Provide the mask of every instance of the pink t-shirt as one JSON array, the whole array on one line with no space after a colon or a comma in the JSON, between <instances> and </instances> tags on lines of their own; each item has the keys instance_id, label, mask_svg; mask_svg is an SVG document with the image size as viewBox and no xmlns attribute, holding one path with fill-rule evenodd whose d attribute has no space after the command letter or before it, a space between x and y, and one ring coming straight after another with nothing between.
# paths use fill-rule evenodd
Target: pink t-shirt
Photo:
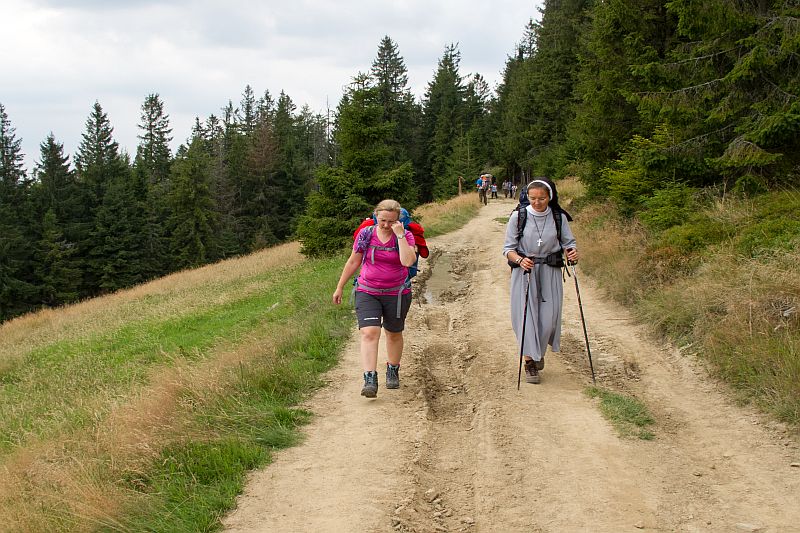
<instances>
[{"instance_id":1,"label":"pink t-shirt","mask_svg":"<svg viewBox=\"0 0 800 533\"><path fill-rule=\"evenodd\" d=\"M380 242L377 230L373 230L368 249L364 250L365 257L357 280L358 286L357 290L365 293L377 295L392 295L392 293L381 293L364 289L364 286L381 289L393 288L405 284L409 270L400 263L399 251L396 247L397 239L393 234L387 243ZM406 229L405 238L410 246L415 246L415 241L412 233ZM358 237L354 241L353 250L357 252ZM380 246L390 248L390 250L375 249L373 246ZM404 293L410 292L410 289L404 289ZM360 231L366 231L366 227Z\"/></svg>"}]
</instances>

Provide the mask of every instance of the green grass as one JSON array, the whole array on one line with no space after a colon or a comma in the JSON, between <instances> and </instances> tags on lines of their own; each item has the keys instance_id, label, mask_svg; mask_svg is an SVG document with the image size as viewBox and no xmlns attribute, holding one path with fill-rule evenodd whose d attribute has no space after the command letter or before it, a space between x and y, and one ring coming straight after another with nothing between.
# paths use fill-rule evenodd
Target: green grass
<instances>
[{"instance_id":1,"label":"green grass","mask_svg":"<svg viewBox=\"0 0 800 533\"><path fill-rule=\"evenodd\" d=\"M498 218L494 218L493 220L503 225L505 225L507 224L510 217L496 217Z\"/></svg>"},{"instance_id":2,"label":"green grass","mask_svg":"<svg viewBox=\"0 0 800 533\"><path fill-rule=\"evenodd\" d=\"M278 345L276 357L271 361L256 359L252 364L232 370L224 391L209 398L196 398L190 403L195 406L190 416L190 432L208 436L208 440L177 442L163 450L143 477L129 480L130 488L141 493L143 498L116 519L130 530L174 532L213 531L220 528L220 518L235 505L236 495L242 491L247 471L270 463L271 451L296 444L300 438L296 428L310 420L311 414L294 406L320 385L320 374L334 366L353 325L348 306L333 306L326 301L345 258L341 257L306 266L284 281L283 288L292 304L281 319L299 323L295 334Z\"/></svg>"},{"instance_id":3,"label":"green grass","mask_svg":"<svg viewBox=\"0 0 800 533\"><path fill-rule=\"evenodd\" d=\"M637 399L597 387L589 387L584 391L590 398L600 398L600 409L605 418L610 421L621 436L628 437L632 436L644 440L652 440L655 436L648 428L656 422L649 413L645 405Z\"/></svg>"},{"instance_id":4,"label":"green grass","mask_svg":"<svg viewBox=\"0 0 800 533\"><path fill-rule=\"evenodd\" d=\"M342 256L300 264L258 276L257 290L237 291L233 298L226 284L200 286L208 305L184 310L180 316L160 318L143 313L141 318L109 331L101 330L34 348L4 375L0 393L0 450L7 453L41 440L71 441L93 433L116 406L135 396L138 390L146 390L152 378L180 361L190 367L242 346L258 346L258 338L272 339L269 355L246 358L246 362L225 370L212 391L183 388L172 423L176 429L156 459L146 466L107 461L96 477L124 488L132 501L100 520L100 529L108 531L210 531L220 528L220 517L231 508L243 486L247 471L270 462L270 451L296 444L300 438L295 428L309 421L311 414L295 406L321 384L319 375L333 366L354 325L351 306L330 304L330 295L346 258ZM83 518L67 498L66 504L42 504L44 523L60 530L80 529ZM276 336L274 331L290 331Z\"/></svg>"},{"instance_id":5,"label":"green grass","mask_svg":"<svg viewBox=\"0 0 800 533\"><path fill-rule=\"evenodd\" d=\"M123 516L116 518L114 526L105 530L111 531L124 524L124 530L162 532L216 531L220 526L220 519L235 503L236 495L241 492L247 471L266 465L271 461L271 451L294 445L300 440L295 429L312 418L309 412L292 407L319 385L319 374L335 364L343 342L349 336L350 322L341 320L332 313L313 322L307 330L280 346L277 364L263 366L259 363L238 370L226 393L199 404L192 416L193 430L213 436L207 441L178 442L166 448L143 475L130 473L124 476L129 487L141 495Z\"/></svg>"},{"instance_id":6,"label":"green grass","mask_svg":"<svg viewBox=\"0 0 800 533\"><path fill-rule=\"evenodd\" d=\"M113 403L107 399L126 396L135 387L146 384L154 368L160 365L173 365L176 360L202 360L225 346L235 346L246 335L260 328L299 317L329 298L330 287L335 285L335 275L342 265L336 259L278 271L273 271L261 277L266 283L263 291L245 292L233 300L187 311L183 315L172 318L150 317L128 323L117 329L74 340L58 342L34 350L11 372L3 375L4 386L0 390L0 453L6 453L34 438L50 438L62 432L79 429L104 416ZM219 287L224 292L230 287Z\"/></svg>"}]
</instances>

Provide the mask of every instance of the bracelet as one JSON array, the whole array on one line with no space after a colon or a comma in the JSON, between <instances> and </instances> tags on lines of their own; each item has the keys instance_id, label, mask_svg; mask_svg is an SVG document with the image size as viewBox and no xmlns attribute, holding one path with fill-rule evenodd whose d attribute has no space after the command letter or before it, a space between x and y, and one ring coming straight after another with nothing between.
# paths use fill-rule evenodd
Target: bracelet
<instances>
[{"instance_id":1,"label":"bracelet","mask_svg":"<svg viewBox=\"0 0 800 533\"><path fill-rule=\"evenodd\" d=\"M524 256L522 256L515 262L519 265L521 265L521 263L524 259Z\"/></svg>"}]
</instances>

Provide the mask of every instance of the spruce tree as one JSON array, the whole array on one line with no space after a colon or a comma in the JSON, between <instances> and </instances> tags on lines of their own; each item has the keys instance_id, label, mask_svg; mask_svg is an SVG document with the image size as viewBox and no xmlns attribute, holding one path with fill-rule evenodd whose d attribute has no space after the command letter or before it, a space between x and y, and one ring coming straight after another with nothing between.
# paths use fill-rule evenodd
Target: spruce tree
<instances>
[{"instance_id":1,"label":"spruce tree","mask_svg":"<svg viewBox=\"0 0 800 533\"><path fill-rule=\"evenodd\" d=\"M524 39L522 44L517 46L516 55L507 59L501 83L498 88L498 96L494 103L494 112L495 128L492 145L496 160L504 167L507 174L514 181L520 184L523 180L522 165L530 146L524 134L533 114L533 85L528 81L530 69L529 65L535 46L527 46ZM526 35L531 39L535 39L535 26L531 20L526 28Z\"/></svg>"},{"instance_id":2,"label":"spruce tree","mask_svg":"<svg viewBox=\"0 0 800 533\"><path fill-rule=\"evenodd\" d=\"M449 165L449 174L459 176L473 176L481 174L484 169L488 168L490 160L491 139L492 135L488 118L490 90L484 78L478 74L472 75L465 89L463 110Z\"/></svg>"},{"instance_id":3,"label":"spruce tree","mask_svg":"<svg viewBox=\"0 0 800 533\"><path fill-rule=\"evenodd\" d=\"M297 234L303 246L303 252L309 255L321 255L338 251L352 242L352 232L362 219L369 214L378 202L387 198L393 198L408 208L413 208L416 196L413 186L413 172L411 162L407 161L398 166L393 163L390 146L394 125L384 121L384 109L380 102L378 90L372 86L367 75L359 74L348 88L338 107L338 122L334 136L341 151L338 166L321 166L316 173L319 190L309 195L307 208L299 223Z\"/></svg>"},{"instance_id":4,"label":"spruce tree","mask_svg":"<svg viewBox=\"0 0 800 533\"><path fill-rule=\"evenodd\" d=\"M587 24L588 10L591 0L546 0L542 15L542 22L536 26L536 51L526 65L531 69L523 82L531 84L533 113L527 117L530 121L525 129L525 137L532 144L526 156L525 165L538 174L557 176L561 174L569 156L566 145L568 124L572 121L575 111L575 88L579 69L578 56L580 49L580 40L575 37L582 34Z\"/></svg>"},{"instance_id":5,"label":"spruce tree","mask_svg":"<svg viewBox=\"0 0 800 533\"><path fill-rule=\"evenodd\" d=\"M172 168L172 178L173 188L170 195L170 203L172 215L170 222L171 232L171 248L175 269L200 266L217 256L215 234L216 213L210 187L210 159L203 145L203 139L195 137L191 142L185 154L181 154L176 160Z\"/></svg>"},{"instance_id":6,"label":"spruce tree","mask_svg":"<svg viewBox=\"0 0 800 533\"><path fill-rule=\"evenodd\" d=\"M143 104L139 127L141 131L132 177L137 201L143 203L145 210L144 226L142 230L146 258L143 274L145 278L151 278L168 272L167 243L166 228L169 215L166 199L170 189L169 179L172 156L169 144L172 139L168 116L164 111L164 105L158 94L149 94Z\"/></svg>"},{"instance_id":7,"label":"spruce tree","mask_svg":"<svg viewBox=\"0 0 800 533\"><path fill-rule=\"evenodd\" d=\"M172 140L171 134L172 130L169 124L169 116L164 111L164 105L158 94L150 94L145 99L141 109L140 123L138 126L142 133L138 137L140 142L137 148L136 165L146 173L148 183L152 185L163 185L168 179L171 161L171 152L169 144Z\"/></svg>"},{"instance_id":8,"label":"spruce tree","mask_svg":"<svg viewBox=\"0 0 800 533\"><path fill-rule=\"evenodd\" d=\"M79 297L82 280L81 261L76 257L77 249L71 241L65 236L62 225L58 220L53 208L46 210L41 225L41 237L36 246L37 259L35 268L41 301L44 305L55 306L76 301Z\"/></svg>"},{"instance_id":9,"label":"spruce tree","mask_svg":"<svg viewBox=\"0 0 800 533\"><path fill-rule=\"evenodd\" d=\"M35 168L36 183L34 193L37 220L41 230L36 247L37 258L36 263L37 284L41 287L43 303L50 306L59 305L77 300L80 296L83 272L86 267L85 259L78 254L81 236L89 231L85 226L86 214L86 198L77 181L75 174L70 168L68 156L64 154L63 144L57 142L52 132L40 145L40 159Z\"/></svg>"},{"instance_id":10,"label":"spruce tree","mask_svg":"<svg viewBox=\"0 0 800 533\"><path fill-rule=\"evenodd\" d=\"M79 254L87 259L87 267L85 271L83 293L93 295L125 286L138 279L119 264L127 258L126 252L135 246L142 246L142 242L136 238L125 235L124 243L115 243L117 226L128 222L117 218L127 216L128 184L130 180L130 170L128 161L120 155L118 143L113 139L113 127L99 102L95 102L90 115L86 122L86 127L75 160L79 183L84 189L88 199L87 220L80 226L85 230L80 237ZM131 224L141 224L142 220L137 217ZM123 277L118 281L113 278L117 272ZM112 198L105 198L113 186Z\"/></svg>"},{"instance_id":11,"label":"spruce tree","mask_svg":"<svg viewBox=\"0 0 800 533\"><path fill-rule=\"evenodd\" d=\"M24 155L21 150L21 139L16 138L15 130L12 126L4 107L0 103L0 321L27 311L37 299L37 292L33 277L33 251L31 246L30 189L23 163Z\"/></svg>"},{"instance_id":12,"label":"spruce tree","mask_svg":"<svg viewBox=\"0 0 800 533\"><path fill-rule=\"evenodd\" d=\"M248 237L247 252L275 244L279 241L274 225L276 213L280 211L282 203L279 197L276 179L276 170L279 164L279 149L275 131L274 118L264 117L252 132L244 165L244 173L241 180L241 207L237 212L237 225Z\"/></svg>"},{"instance_id":13,"label":"spruce tree","mask_svg":"<svg viewBox=\"0 0 800 533\"><path fill-rule=\"evenodd\" d=\"M634 135L650 135L654 126L639 114L633 100L635 95L656 89L663 84L663 78L647 75L635 67L662 60L673 43L675 30L674 17L669 16L663 2L659 0L617 0L613 2L597 2L591 9L591 25L582 35L579 56L580 65L575 94L577 105L575 118L569 126L568 136L575 148L575 157L587 165L587 172L582 178L592 192L601 194L603 188L599 170L618 158L627 141ZM639 14L635 18L629 15L634 11Z\"/></svg>"},{"instance_id":14,"label":"spruce tree","mask_svg":"<svg viewBox=\"0 0 800 533\"><path fill-rule=\"evenodd\" d=\"M696 185L704 185L714 180L717 173L726 181L745 191L784 184L800 162L798 141L800 74L797 58L800 53L800 42L797 38L797 21L800 16L800 8L796 2L782 0L714 1L677 0L667 3L668 10L677 17L677 31L680 41L664 63L647 65L643 70L647 73L654 71L672 82L667 90L655 91L645 95L640 108L661 119L674 137L672 150L697 167L688 178Z\"/></svg>"},{"instance_id":15,"label":"spruce tree","mask_svg":"<svg viewBox=\"0 0 800 533\"><path fill-rule=\"evenodd\" d=\"M408 86L407 68L396 43L388 36L384 36L379 45L377 56L373 62L370 73L372 78L372 82L378 92L379 103L384 108L383 121L394 124L394 130L390 141L394 162L402 162L408 160L415 152L415 108L414 99Z\"/></svg>"},{"instance_id":16,"label":"spruce tree","mask_svg":"<svg viewBox=\"0 0 800 533\"><path fill-rule=\"evenodd\" d=\"M456 145L456 140L462 127L464 88L462 77L459 72L460 54L455 43L445 47L444 53L440 60L433 80L428 84L423 103L423 126L427 136L426 141L428 160L426 171L422 175L422 181L419 185L420 198L424 201L429 201L435 198L446 198L457 193L458 183L458 174L451 167L451 157Z\"/></svg>"},{"instance_id":17,"label":"spruce tree","mask_svg":"<svg viewBox=\"0 0 800 533\"><path fill-rule=\"evenodd\" d=\"M250 136L256 127L257 116L259 111L254 92L251 86L247 84L243 93L239 108L237 110L237 118L240 125L240 131L246 136Z\"/></svg>"}]
</instances>

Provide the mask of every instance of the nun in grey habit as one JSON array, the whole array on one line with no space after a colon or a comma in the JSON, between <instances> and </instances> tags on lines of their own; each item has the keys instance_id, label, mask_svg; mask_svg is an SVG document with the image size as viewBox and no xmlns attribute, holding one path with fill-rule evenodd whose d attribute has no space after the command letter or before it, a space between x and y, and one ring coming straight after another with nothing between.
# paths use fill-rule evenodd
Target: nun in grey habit
<instances>
[{"instance_id":1,"label":"nun in grey habit","mask_svg":"<svg viewBox=\"0 0 800 533\"><path fill-rule=\"evenodd\" d=\"M576 241L568 223L569 215L558 206L554 183L548 181L535 180L526 187L531 204L526 206L527 218L522 237L518 241L517 228L518 211L513 212L507 224L503 253L510 262L520 264L522 268L513 268L511 276L511 321L519 344L522 333L526 283L529 279L527 322L522 354L536 362L537 369L543 368L543 358L549 344L554 352L560 351L560 342L563 288L562 268L550 266L542 262L547 255L564 250L568 259L577 260ZM561 211L561 243L558 242L556 224L552 211L553 207ZM528 378L529 367L535 366L526 361L526 381L538 384L538 372L531 370L537 376L534 382ZM556 201L551 204L549 199L554 196ZM531 270L531 274L526 274L526 270Z\"/></svg>"}]
</instances>

